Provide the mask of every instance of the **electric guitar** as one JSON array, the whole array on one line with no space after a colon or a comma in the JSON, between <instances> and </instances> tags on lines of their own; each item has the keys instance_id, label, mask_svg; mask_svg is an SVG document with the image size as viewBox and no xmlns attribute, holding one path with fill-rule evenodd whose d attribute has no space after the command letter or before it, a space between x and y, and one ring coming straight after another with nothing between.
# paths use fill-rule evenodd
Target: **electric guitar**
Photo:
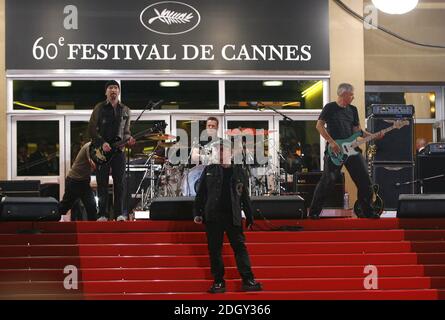
<instances>
[{"instance_id":1,"label":"electric guitar","mask_svg":"<svg viewBox=\"0 0 445 320\"><path fill-rule=\"evenodd\" d=\"M111 150L107 152L104 151L102 147L104 142L96 141L91 143L89 148L89 152L91 160L97 165L102 165L109 162L112 158L130 139L121 140L120 138L115 138L115 141L110 143ZM137 133L132 137L136 140L141 138L149 134L157 132L162 132L166 127L165 122L158 122L154 126L150 128Z\"/></svg>"},{"instance_id":2,"label":"electric guitar","mask_svg":"<svg viewBox=\"0 0 445 320\"><path fill-rule=\"evenodd\" d=\"M356 139L361 136L361 132L358 132L346 139L340 139L334 141L340 146L340 152L336 155L329 144L328 148L328 155L331 160L335 165L340 166L346 161L348 157L360 153L354 149L364 143L368 142L375 139L382 133L386 133L391 131L395 129L399 129L409 124L409 120L385 120L388 122L393 122L393 125L378 132L370 135L360 140Z\"/></svg>"}]
</instances>

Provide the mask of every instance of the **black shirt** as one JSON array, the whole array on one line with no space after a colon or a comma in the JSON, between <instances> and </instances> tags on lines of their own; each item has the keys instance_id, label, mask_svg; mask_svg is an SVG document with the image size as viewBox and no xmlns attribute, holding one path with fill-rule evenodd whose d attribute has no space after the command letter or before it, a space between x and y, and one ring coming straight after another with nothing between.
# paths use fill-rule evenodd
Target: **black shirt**
<instances>
[{"instance_id":1,"label":"black shirt","mask_svg":"<svg viewBox=\"0 0 445 320\"><path fill-rule=\"evenodd\" d=\"M349 137L353 134L353 127L359 126L359 120L357 108L353 105L349 105L345 108L341 107L335 102L331 102L325 105L318 119L325 121L327 125L327 130L329 134L334 140L341 139L345 139Z\"/></svg>"},{"instance_id":2,"label":"black shirt","mask_svg":"<svg viewBox=\"0 0 445 320\"><path fill-rule=\"evenodd\" d=\"M221 198L219 204L220 211L226 215L231 219L232 215L232 210L231 189L231 183L233 172L233 168L231 167L226 167L228 168L223 167L223 172L222 187Z\"/></svg>"}]
</instances>

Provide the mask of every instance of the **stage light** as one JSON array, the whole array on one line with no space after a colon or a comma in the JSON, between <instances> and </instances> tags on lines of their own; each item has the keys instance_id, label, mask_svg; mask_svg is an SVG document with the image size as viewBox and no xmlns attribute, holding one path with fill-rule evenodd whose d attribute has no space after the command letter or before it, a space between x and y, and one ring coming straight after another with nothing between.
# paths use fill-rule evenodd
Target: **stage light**
<instances>
[{"instance_id":1,"label":"stage light","mask_svg":"<svg viewBox=\"0 0 445 320\"><path fill-rule=\"evenodd\" d=\"M418 2L418 0L372 0L372 2L375 6L378 9L383 12L390 14L403 14L408 12L412 10L417 6Z\"/></svg>"}]
</instances>

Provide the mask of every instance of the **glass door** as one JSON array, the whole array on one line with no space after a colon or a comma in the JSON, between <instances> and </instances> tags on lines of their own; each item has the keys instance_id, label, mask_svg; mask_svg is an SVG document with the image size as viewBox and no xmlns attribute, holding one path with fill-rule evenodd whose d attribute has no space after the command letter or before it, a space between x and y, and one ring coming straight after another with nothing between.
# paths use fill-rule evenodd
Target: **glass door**
<instances>
[{"instance_id":1,"label":"glass door","mask_svg":"<svg viewBox=\"0 0 445 320\"><path fill-rule=\"evenodd\" d=\"M10 157L11 163L9 175L13 180L41 180L41 196L51 196L59 200L63 193L64 187L65 165L65 125L63 116L11 116L12 129L11 142L11 153Z\"/></svg>"}]
</instances>

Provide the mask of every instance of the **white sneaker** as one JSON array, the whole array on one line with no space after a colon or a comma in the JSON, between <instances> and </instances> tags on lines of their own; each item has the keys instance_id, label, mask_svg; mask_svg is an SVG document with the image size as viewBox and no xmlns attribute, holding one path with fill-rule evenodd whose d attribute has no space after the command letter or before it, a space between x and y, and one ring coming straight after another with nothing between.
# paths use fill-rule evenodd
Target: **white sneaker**
<instances>
[{"instance_id":1,"label":"white sneaker","mask_svg":"<svg viewBox=\"0 0 445 320\"><path fill-rule=\"evenodd\" d=\"M101 222L105 221L109 221L108 220L105 216L101 216L96 220Z\"/></svg>"},{"instance_id":2,"label":"white sneaker","mask_svg":"<svg viewBox=\"0 0 445 320\"><path fill-rule=\"evenodd\" d=\"M127 216L121 215L119 215L116 220L117 221L126 221L128 219Z\"/></svg>"}]
</instances>

